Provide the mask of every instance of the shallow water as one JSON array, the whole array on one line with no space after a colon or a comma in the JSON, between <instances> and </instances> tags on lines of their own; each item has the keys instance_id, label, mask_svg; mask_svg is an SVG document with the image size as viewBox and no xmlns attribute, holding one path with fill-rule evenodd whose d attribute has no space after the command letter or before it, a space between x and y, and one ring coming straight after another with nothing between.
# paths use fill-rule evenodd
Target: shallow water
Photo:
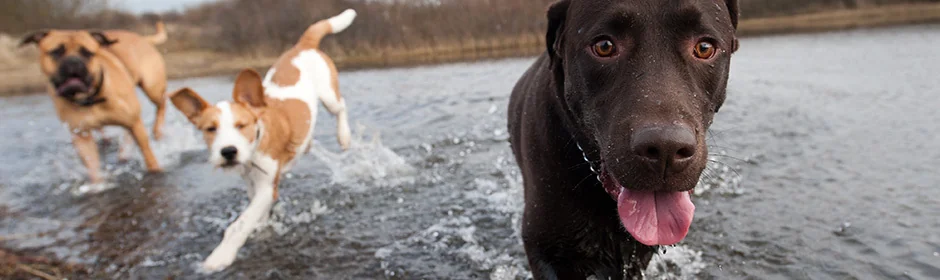
<instances>
[{"instance_id":1,"label":"shallow water","mask_svg":"<svg viewBox=\"0 0 940 280\"><path fill-rule=\"evenodd\" d=\"M653 279L933 279L940 278L940 153L940 82L939 25L745 39L734 59L728 97L709 138L714 161L696 192L697 214L688 238L680 246L665 248L646 272ZM332 117L321 110L312 154L304 156L282 182L280 196L270 223L253 235L232 267L209 278L428 279L523 279L529 277L519 236L519 221L522 202L520 178L508 147L505 125L506 104L512 85L533 60L531 58L414 68L346 72L341 74L341 90L346 95L357 138L351 151L338 153ZM86 265L97 275L115 278L204 278L193 270L221 239L223 229L248 205L243 181L207 165L202 139L177 111L169 113L165 139L153 144L166 173L145 176L138 155L127 164L117 163L116 145L104 146L111 189L98 193L81 193L84 172L45 95L0 98L0 214L0 237L8 248L35 249ZM214 102L228 97L232 83L227 77L172 81L170 87L191 86ZM152 119L152 106L145 105L145 119ZM106 132L119 142L120 130Z\"/></svg>"}]
</instances>

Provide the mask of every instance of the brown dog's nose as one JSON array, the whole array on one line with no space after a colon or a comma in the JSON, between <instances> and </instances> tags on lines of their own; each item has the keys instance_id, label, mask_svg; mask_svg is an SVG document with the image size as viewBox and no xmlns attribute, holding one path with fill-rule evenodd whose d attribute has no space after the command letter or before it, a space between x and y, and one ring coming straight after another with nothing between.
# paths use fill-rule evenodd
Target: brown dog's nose
<instances>
[{"instance_id":1,"label":"brown dog's nose","mask_svg":"<svg viewBox=\"0 0 940 280\"><path fill-rule=\"evenodd\" d=\"M675 126L654 126L641 129L633 134L631 138L631 147L634 153L642 160L648 163L651 168L657 172L662 172L664 176L685 170L690 164L696 152L696 137L692 130L686 127L677 125Z\"/></svg>"}]
</instances>

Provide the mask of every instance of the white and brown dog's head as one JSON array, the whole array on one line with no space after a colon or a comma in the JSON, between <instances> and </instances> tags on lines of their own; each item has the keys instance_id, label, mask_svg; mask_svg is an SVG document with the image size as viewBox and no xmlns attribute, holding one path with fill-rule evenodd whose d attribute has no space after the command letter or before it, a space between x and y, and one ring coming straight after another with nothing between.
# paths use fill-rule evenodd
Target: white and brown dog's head
<instances>
[{"instance_id":1,"label":"white and brown dog's head","mask_svg":"<svg viewBox=\"0 0 940 280\"><path fill-rule=\"evenodd\" d=\"M260 117L264 112L266 105L261 77L255 70L245 69L237 77L233 91L233 102L223 101L211 106L195 92L188 88L180 89L171 95L172 102L203 134L210 153L209 162L216 166L226 168L248 163L260 140L263 129Z\"/></svg>"}]
</instances>

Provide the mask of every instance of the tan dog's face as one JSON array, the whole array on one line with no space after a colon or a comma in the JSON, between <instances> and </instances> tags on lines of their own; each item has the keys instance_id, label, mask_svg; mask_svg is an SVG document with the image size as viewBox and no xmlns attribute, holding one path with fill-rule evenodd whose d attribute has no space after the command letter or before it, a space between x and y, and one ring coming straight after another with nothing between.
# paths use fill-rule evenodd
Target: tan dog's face
<instances>
[{"instance_id":1,"label":"tan dog's face","mask_svg":"<svg viewBox=\"0 0 940 280\"><path fill-rule=\"evenodd\" d=\"M19 45L36 44L40 51L40 65L43 72L48 78L57 95L70 99L81 99L100 83L104 73L98 55L101 50L117 42L108 38L102 32L49 30L33 33L24 38Z\"/></svg>"},{"instance_id":2,"label":"tan dog's face","mask_svg":"<svg viewBox=\"0 0 940 280\"><path fill-rule=\"evenodd\" d=\"M202 132L209 151L209 162L216 166L226 168L245 163L249 160L255 149L261 133L259 119L265 106L260 74L252 70L244 70L238 76L233 94L234 102L223 101L211 106L195 92L188 88L180 89L171 95L171 102Z\"/></svg>"}]
</instances>

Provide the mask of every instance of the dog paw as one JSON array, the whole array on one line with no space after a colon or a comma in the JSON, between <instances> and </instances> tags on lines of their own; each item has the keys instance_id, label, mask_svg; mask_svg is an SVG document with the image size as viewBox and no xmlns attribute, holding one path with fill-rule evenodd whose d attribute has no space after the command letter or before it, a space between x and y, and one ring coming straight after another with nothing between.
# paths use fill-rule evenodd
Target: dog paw
<instances>
[{"instance_id":1,"label":"dog paw","mask_svg":"<svg viewBox=\"0 0 940 280\"><path fill-rule=\"evenodd\" d=\"M201 264L200 268L206 272L211 273L217 272L223 270L229 266L233 263L235 259L237 254L234 252L227 252L215 251Z\"/></svg>"}]
</instances>

